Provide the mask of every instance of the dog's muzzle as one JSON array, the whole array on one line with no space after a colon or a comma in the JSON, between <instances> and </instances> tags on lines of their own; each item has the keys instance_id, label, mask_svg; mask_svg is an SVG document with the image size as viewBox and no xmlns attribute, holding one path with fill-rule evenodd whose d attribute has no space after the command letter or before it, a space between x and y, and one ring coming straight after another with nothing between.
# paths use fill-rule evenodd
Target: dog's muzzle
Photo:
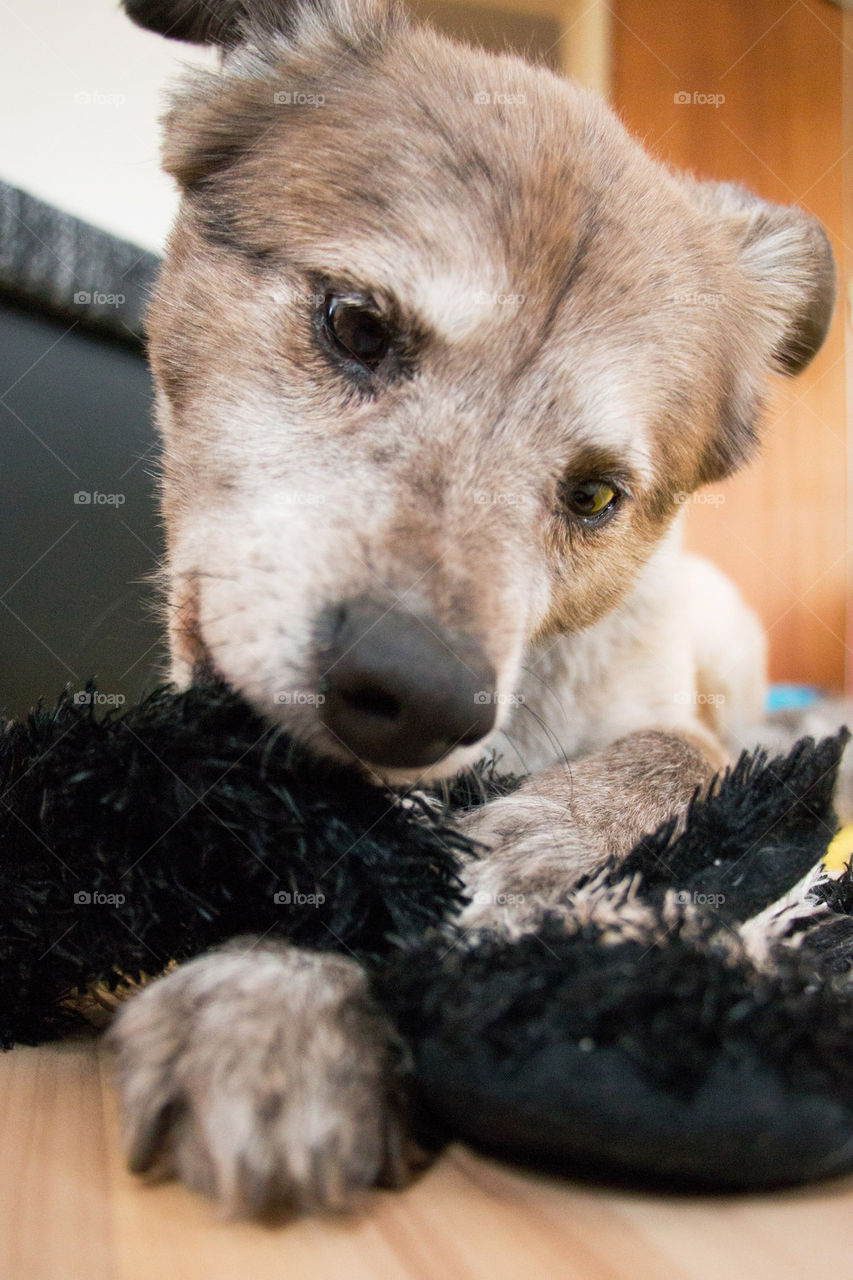
<instances>
[{"instance_id":1,"label":"dog's muzzle","mask_svg":"<svg viewBox=\"0 0 853 1280\"><path fill-rule=\"evenodd\" d=\"M330 734L366 765L408 769L433 765L457 748L476 744L493 729L495 721L495 672L474 642L449 639L436 622L395 607L357 600L336 609L332 643L324 649L318 686L325 697L319 715Z\"/></svg>"}]
</instances>

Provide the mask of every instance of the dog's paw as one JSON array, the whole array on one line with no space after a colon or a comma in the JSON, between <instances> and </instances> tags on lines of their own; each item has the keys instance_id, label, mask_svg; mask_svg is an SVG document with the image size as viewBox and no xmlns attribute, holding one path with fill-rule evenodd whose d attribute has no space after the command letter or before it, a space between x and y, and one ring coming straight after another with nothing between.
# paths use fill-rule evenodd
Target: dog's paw
<instances>
[{"instance_id":1,"label":"dog's paw","mask_svg":"<svg viewBox=\"0 0 853 1280\"><path fill-rule=\"evenodd\" d=\"M466 929L497 929L514 936L537 927L543 916L573 911L569 895L582 878L592 874L612 858L624 858L642 836L673 817L683 825L693 796L711 786L721 751L713 738L699 730L684 733L650 730L626 735L598 753L530 777L513 792L469 812L460 822L467 835L484 845L486 853L469 861L461 873L469 903L452 922Z\"/></svg>"},{"instance_id":2,"label":"dog's paw","mask_svg":"<svg viewBox=\"0 0 853 1280\"><path fill-rule=\"evenodd\" d=\"M399 1100L404 1053L388 1021L371 1001L364 972L352 960L277 944L252 946L251 940L196 959L151 984L121 1009L107 1037L115 1053L129 1165L134 1171L176 1176L193 1188L217 1197L232 1213L247 1214L285 1205L301 1210L342 1210L373 1184L402 1185L407 1175L406 1135Z\"/></svg>"}]
</instances>

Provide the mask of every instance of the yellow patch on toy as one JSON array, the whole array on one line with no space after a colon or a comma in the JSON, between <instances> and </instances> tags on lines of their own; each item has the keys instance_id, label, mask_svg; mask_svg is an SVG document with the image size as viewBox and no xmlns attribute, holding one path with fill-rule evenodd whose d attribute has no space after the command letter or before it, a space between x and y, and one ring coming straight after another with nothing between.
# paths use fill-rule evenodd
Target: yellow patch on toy
<instances>
[{"instance_id":1,"label":"yellow patch on toy","mask_svg":"<svg viewBox=\"0 0 853 1280\"><path fill-rule=\"evenodd\" d=\"M848 824L841 829L831 842L824 858L824 865L829 872L841 872L853 856L853 824Z\"/></svg>"}]
</instances>

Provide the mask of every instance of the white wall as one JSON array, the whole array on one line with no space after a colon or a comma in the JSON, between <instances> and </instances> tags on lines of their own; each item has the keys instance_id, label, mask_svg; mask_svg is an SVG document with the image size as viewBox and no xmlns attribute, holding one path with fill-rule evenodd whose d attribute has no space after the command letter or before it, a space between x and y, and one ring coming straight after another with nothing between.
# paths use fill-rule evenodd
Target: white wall
<instances>
[{"instance_id":1,"label":"white wall","mask_svg":"<svg viewBox=\"0 0 853 1280\"><path fill-rule=\"evenodd\" d=\"M156 250L161 248L177 202L173 184L158 168L159 126L163 89L187 62L215 64L214 53L166 40L136 28L119 9L117 0L13 0L4 6L0 74L0 177L101 227Z\"/></svg>"}]
</instances>

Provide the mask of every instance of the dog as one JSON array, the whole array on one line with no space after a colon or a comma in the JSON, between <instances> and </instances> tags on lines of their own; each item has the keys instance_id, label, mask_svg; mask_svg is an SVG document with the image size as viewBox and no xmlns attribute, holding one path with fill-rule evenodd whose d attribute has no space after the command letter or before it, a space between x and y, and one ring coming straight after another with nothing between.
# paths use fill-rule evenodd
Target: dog
<instances>
[{"instance_id":1,"label":"dog","mask_svg":"<svg viewBox=\"0 0 853 1280\"><path fill-rule=\"evenodd\" d=\"M347 760L373 781L407 788L456 775L496 748L505 767L530 776L517 792L470 813L465 823L486 851L464 871L470 902L456 926L530 931L579 878L688 805L762 713L764 642L756 617L721 573L681 550L684 498L735 471L757 448L767 370L795 375L820 348L833 311L836 271L825 231L804 211L769 204L736 187L676 174L649 156L594 93L518 59L461 46L412 21L389 0L123 0L131 19L171 37L220 47L221 69L188 73L165 115L164 163L183 196L148 319L163 461L167 610L174 680L215 674L320 754ZM284 1203L300 1210L348 1209L373 1184L404 1184L416 1162L399 1093L406 1052L371 1000L365 975L355 961L252 938L199 958L152 982L124 1006L111 1029L131 1168L175 1175L241 1214Z\"/></svg>"}]
</instances>

